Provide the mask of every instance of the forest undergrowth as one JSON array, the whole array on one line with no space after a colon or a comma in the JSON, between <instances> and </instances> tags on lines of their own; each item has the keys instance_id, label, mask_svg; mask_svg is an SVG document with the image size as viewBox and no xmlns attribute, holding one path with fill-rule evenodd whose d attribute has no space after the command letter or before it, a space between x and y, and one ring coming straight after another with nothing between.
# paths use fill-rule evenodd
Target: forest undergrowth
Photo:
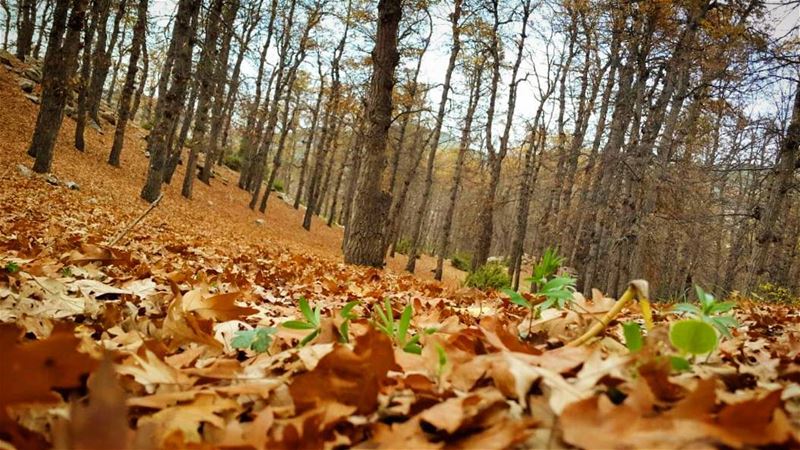
<instances>
[{"instance_id":1,"label":"forest undergrowth","mask_svg":"<svg viewBox=\"0 0 800 450\"><path fill-rule=\"evenodd\" d=\"M516 294L460 288L387 271L346 265L318 252L338 242L325 226L301 241L279 240L281 214L267 214L261 226L244 209L226 208L235 187L200 185L203 201L184 201L168 186L162 203L137 226L123 232L147 207L136 196L142 176L127 168L144 165L141 130L129 134L123 158L125 170L111 169L92 153L92 142L108 143L112 137L91 132L87 154L60 148L53 173L78 184L78 191L19 170L36 111L16 90L10 77L0 72L0 111L2 236L0 242L0 360L14 362L0 371L0 440L17 448L398 448L531 448L792 447L800 444L800 316L794 307L748 301L721 302L698 290L699 304L677 306L648 301L646 283L634 283L620 302L594 291L590 300L573 291L570 283L546 271L536 294ZM63 135L74 125L67 120Z\"/></svg>"}]
</instances>

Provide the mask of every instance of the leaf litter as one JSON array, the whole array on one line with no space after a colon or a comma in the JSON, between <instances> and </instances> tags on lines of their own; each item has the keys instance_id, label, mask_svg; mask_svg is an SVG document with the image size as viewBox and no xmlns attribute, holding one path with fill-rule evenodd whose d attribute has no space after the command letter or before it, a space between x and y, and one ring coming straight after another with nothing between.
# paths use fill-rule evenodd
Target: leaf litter
<instances>
[{"instance_id":1,"label":"leaf litter","mask_svg":"<svg viewBox=\"0 0 800 450\"><path fill-rule=\"evenodd\" d=\"M112 248L103 244L136 214L106 199L89 203L92 182L79 193L55 190L42 182L13 176L3 181L0 250L0 442L16 448L514 448L790 448L800 446L800 315L788 306L740 302L734 312L739 325L711 352L689 361L688 370L678 371L670 363L670 323L679 319L667 305L655 304L656 323L633 353L625 345L623 323L642 320L641 312L632 305L586 346L567 346L613 307L614 301L595 291L589 300L576 293L564 309L543 309L538 316L511 302L506 294L457 288L380 270L348 266L302 247L232 231L211 215L196 214L189 222L166 215L148 219ZM298 303L302 297L320 311L316 337L301 345L310 330L283 328L283 322L304 319ZM411 306L402 338L381 333L374 325L380 311L386 315L385 298L395 324ZM419 354L402 351L407 338L418 337Z\"/></svg>"}]
</instances>

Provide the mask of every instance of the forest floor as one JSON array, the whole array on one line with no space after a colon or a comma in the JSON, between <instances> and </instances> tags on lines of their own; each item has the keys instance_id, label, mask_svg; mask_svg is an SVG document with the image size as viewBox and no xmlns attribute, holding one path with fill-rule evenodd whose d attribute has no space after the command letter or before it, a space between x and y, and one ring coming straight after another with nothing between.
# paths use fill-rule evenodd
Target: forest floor
<instances>
[{"instance_id":1,"label":"forest floor","mask_svg":"<svg viewBox=\"0 0 800 450\"><path fill-rule=\"evenodd\" d=\"M247 208L251 196L237 187L238 173L223 166L218 168L210 186L198 181L194 183L193 200L185 200L180 194L185 169L181 164L171 185L165 185L163 201L143 226L168 226L186 235L203 236L213 239L221 236L232 237L243 243L279 242L290 249L336 260L342 260L341 246L344 230L339 226L329 227L318 217L314 217L310 233L301 227L304 209L295 210L276 195L271 196L266 215ZM102 133L87 126L85 153L77 152L72 145L75 121L66 117L57 143L52 173L58 178L77 182L81 190L72 194L76 202L91 201L111 215L109 225L122 225L148 206L137 196L144 182L148 163L145 153L147 131L133 124L128 127L120 170L109 166L106 162L113 138L114 126L106 123ZM2 144L0 166L8 171L4 178L21 178L14 168L19 164L30 166L32 160L25 155L35 123L38 107L24 96L17 83L16 76L4 68L0 68L0 137ZM416 276L431 281L436 258L422 254L417 264ZM443 278L445 285L455 287L459 286L466 274L446 263ZM407 258L398 254L387 261L387 270L403 273ZM70 216L71 210L57 210L55 220ZM262 218L263 224L255 223Z\"/></svg>"},{"instance_id":2,"label":"forest floor","mask_svg":"<svg viewBox=\"0 0 800 450\"><path fill-rule=\"evenodd\" d=\"M393 261L385 271L341 264L341 231L315 220L310 234L300 227L301 213L273 196L265 216L246 209L247 195L235 187L235 174L224 168L210 187L196 181L194 201L180 198L181 169L157 208L113 246L105 244L148 206L137 197L145 177L144 130L129 128L120 170L105 164L112 137L110 125L102 135L90 129L86 154L72 149L73 121L66 118L58 140L53 173L61 182L77 182L79 191L21 172L17 166L32 163L25 154L36 117L36 106L21 94L14 75L0 67L0 362L0 439L19 448L317 448L360 446L364 448L628 448L793 447L800 444L800 314L790 307L741 301L733 311L740 324L703 356L687 358L680 370L671 365L679 351L671 346L671 327L681 319L666 305L655 305L655 326L635 353L626 347L620 322L643 317L635 303L588 345L568 345L609 311L615 302L596 291L590 300L576 294L567 307L544 309L534 318L503 294L459 288L460 273L449 267L445 284L427 280L433 260L423 258L418 277L401 273L404 260ZM378 331L385 298L394 317L388 333ZM541 302L543 298L525 294L526 302ZM303 312L301 297L312 305Z\"/></svg>"}]
</instances>

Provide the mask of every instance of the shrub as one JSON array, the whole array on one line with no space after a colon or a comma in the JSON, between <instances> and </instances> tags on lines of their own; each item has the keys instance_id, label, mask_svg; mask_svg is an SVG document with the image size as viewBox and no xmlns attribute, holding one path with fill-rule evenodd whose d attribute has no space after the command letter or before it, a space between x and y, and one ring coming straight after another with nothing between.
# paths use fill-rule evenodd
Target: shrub
<instances>
[{"instance_id":1,"label":"shrub","mask_svg":"<svg viewBox=\"0 0 800 450\"><path fill-rule=\"evenodd\" d=\"M451 259L451 265L455 268L467 272L471 269L471 255L468 253L459 253L452 254Z\"/></svg>"},{"instance_id":2,"label":"shrub","mask_svg":"<svg viewBox=\"0 0 800 450\"><path fill-rule=\"evenodd\" d=\"M476 271L469 273L464 283L467 287L472 287L484 290L489 289L500 289L510 286L511 280L507 272L507 268L501 264L495 263L489 263L477 269Z\"/></svg>"},{"instance_id":3,"label":"shrub","mask_svg":"<svg viewBox=\"0 0 800 450\"><path fill-rule=\"evenodd\" d=\"M223 164L229 168L235 171L240 171L242 164L242 160L241 155L237 152L233 152L225 155L223 160Z\"/></svg>"},{"instance_id":4,"label":"shrub","mask_svg":"<svg viewBox=\"0 0 800 450\"><path fill-rule=\"evenodd\" d=\"M275 191L280 192L284 192L284 185L282 181L280 180L275 180L273 183L272 189Z\"/></svg>"},{"instance_id":5,"label":"shrub","mask_svg":"<svg viewBox=\"0 0 800 450\"><path fill-rule=\"evenodd\" d=\"M758 299L770 302L788 304L792 304L800 301L800 298L794 297L789 289L769 282L766 282L759 285L757 291L752 295Z\"/></svg>"},{"instance_id":6,"label":"shrub","mask_svg":"<svg viewBox=\"0 0 800 450\"><path fill-rule=\"evenodd\" d=\"M394 252L406 255L410 252L411 244L410 240L404 238L400 238L396 243L394 248Z\"/></svg>"},{"instance_id":7,"label":"shrub","mask_svg":"<svg viewBox=\"0 0 800 450\"><path fill-rule=\"evenodd\" d=\"M152 130L154 124L152 121L148 120L142 123L141 124L141 128L148 131Z\"/></svg>"}]
</instances>

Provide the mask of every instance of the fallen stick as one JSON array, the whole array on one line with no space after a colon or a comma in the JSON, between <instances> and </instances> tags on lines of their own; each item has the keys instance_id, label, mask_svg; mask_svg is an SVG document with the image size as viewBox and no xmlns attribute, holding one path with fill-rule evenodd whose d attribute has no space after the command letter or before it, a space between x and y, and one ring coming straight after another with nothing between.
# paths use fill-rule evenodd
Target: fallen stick
<instances>
[{"instance_id":1,"label":"fallen stick","mask_svg":"<svg viewBox=\"0 0 800 450\"><path fill-rule=\"evenodd\" d=\"M121 239L133 228L148 214L158 205L163 196L163 191L156 200L152 202L146 210L131 223L118 233L106 245L110 247L114 245Z\"/></svg>"},{"instance_id":2,"label":"fallen stick","mask_svg":"<svg viewBox=\"0 0 800 450\"><path fill-rule=\"evenodd\" d=\"M648 283L643 280L634 280L629 283L629 286L620 298L606 314L588 330L578 338L566 344L571 347L583 345L603 331L614 318L616 318L627 304L633 300L638 300L640 304L645 321L646 328L650 330L653 325L649 301Z\"/></svg>"}]
</instances>

